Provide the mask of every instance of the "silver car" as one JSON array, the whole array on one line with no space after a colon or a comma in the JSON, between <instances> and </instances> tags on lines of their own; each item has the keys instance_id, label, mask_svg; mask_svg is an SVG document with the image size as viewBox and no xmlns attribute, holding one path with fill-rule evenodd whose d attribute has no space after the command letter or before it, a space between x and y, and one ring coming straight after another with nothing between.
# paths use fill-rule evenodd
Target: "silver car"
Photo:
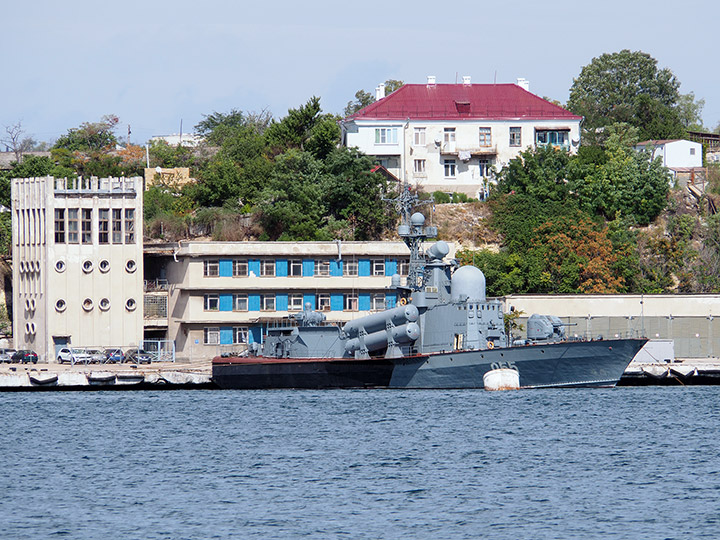
<instances>
[{"instance_id":1,"label":"silver car","mask_svg":"<svg viewBox=\"0 0 720 540\"><path fill-rule=\"evenodd\" d=\"M84 349L78 348L72 348L66 347L59 350L57 356L57 360L59 364L68 363L73 365L78 363L87 364L92 361L92 357Z\"/></svg>"}]
</instances>

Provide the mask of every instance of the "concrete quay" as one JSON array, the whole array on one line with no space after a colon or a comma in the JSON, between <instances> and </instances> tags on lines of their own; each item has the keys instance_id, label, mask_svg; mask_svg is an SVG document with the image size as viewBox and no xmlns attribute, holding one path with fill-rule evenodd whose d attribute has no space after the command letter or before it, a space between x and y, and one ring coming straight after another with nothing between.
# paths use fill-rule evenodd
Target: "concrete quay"
<instances>
[{"instance_id":1,"label":"concrete quay","mask_svg":"<svg viewBox=\"0 0 720 540\"><path fill-rule=\"evenodd\" d=\"M671 362L658 362L648 363L634 362L629 365L617 386L686 386L709 385L720 385L720 359L714 358L693 358L691 359L676 359Z\"/></svg>"},{"instance_id":2,"label":"concrete quay","mask_svg":"<svg viewBox=\"0 0 720 540\"><path fill-rule=\"evenodd\" d=\"M184 363L162 362L146 365L122 364L69 365L65 364L0 364L0 391L84 390L152 390L175 389L209 389L216 388L211 379L211 361Z\"/></svg>"}]
</instances>

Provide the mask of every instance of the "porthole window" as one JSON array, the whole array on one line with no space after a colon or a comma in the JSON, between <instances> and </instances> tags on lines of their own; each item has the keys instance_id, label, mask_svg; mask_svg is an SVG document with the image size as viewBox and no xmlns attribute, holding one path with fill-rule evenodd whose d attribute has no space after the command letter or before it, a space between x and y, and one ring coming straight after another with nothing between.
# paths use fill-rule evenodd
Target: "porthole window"
<instances>
[{"instance_id":1,"label":"porthole window","mask_svg":"<svg viewBox=\"0 0 720 540\"><path fill-rule=\"evenodd\" d=\"M108 310L110 306L110 302L108 298L102 298L99 303L99 308L104 311Z\"/></svg>"},{"instance_id":2,"label":"porthole window","mask_svg":"<svg viewBox=\"0 0 720 540\"><path fill-rule=\"evenodd\" d=\"M87 298L83 301L82 306L85 311L91 311L93 308L93 303L92 299L88 298Z\"/></svg>"},{"instance_id":3,"label":"porthole window","mask_svg":"<svg viewBox=\"0 0 720 540\"><path fill-rule=\"evenodd\" d=\"M126 301L126 309L129 311L134 311L136 308L136 301L133 299L131 298Z\"/></svg>"},{"instance_id":4,"label":"porthole window","mask_svg":"<svg viewBox=\"0 0 720 540\"><path fill-rule=\"evenodd\" d=\"M66 265L63 259L57 260L55 264L55 270L60 273L64 272Z\"/></svg>"},{"instance_id":5,"label":"porthole window","mask_svg":"<svg viewBox=\"0 0 720 540\"><path fill-rule=\"evenodd\" d=\"M91 260L85 260L82 265L82 268L85 273L89 273L92 272L93 268L93 264Z\"/></svg>"},{"instance_id":6,"label":"porthole window","mask_svg":"<svg viewBox=\"0 0 720 540\"><path fill-rule=\"evenodd\" d=\"M58 299L55 304L55 310L59 312L63 312L66 308L66 302L62 299Z\"/></svg>"},{"instance_id":7,"label":"porthole window","mask_svg":"<svg viewBox=\"0 0 720 540\"><path fill-rule=\"evenodd\" d=\"M133 259L129 259L126 263L126 268L127 272L132 273L136 270L136 263Z\"/></svg>"},{"instance_id":8,"label":"porthole window","mask_svg":"<svg viewBox=\"0 0 720 540\"><path fill-rule=\"evenodd\" d=\"M108 272L110 267L110 264L108 260L104 259L99 262L99 270L104 273Z\"/></svg>"}]
</instances>

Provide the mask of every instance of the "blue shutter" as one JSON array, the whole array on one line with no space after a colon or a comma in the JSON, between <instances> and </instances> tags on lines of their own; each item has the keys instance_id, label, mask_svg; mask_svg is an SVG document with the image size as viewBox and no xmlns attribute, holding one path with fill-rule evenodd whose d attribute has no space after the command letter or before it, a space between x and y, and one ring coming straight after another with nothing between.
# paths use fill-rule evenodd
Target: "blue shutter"
<instances>
[{"instance_id":1,"label":"blue shutter","mask_svg":"<svg viewBox=\"0 0 720 540\"><path fill-rule=\"evenodd\" d=\"M219 311L233 311L233 294L219 294Z\"/></svg>"},{"instance_id":2,"label":"blue shutter","mask_svg":"<svg viewBox=\"0 0 720 540\"><path fill-rule=\"evenodd\" d=\"M220 327L220 344L223 345L233 344L233 327Z\"/></svg>"},{"instance_id":3,"label":"blue shutter","mask_svg":"<svg viewBox=\"0 0 720 540\"><path fill-rule=\"evenodd\" d=\"M219 262L219 276L224 277L232 277L233 273L233 261L226 259L220 259Z\"/></svg>"},{"instance_id":4,"label":"blue shutter","mask_svg":"<svg viewBox=\"0 0 720 540\"><path fill-rule=\"evenodd\" d=\"M359 276L371 276L371 265L369 259L360 259L359 261L358 272Z\"/></svg>"},{"instance_id":5,"label":"blue shutter","mask_svg":"<svg viewBox=\"0 0 720 540\"><path fill-rule=\"evenodd\" d=\"M314 276L314 260L309 260L307 259L302 261L302 273L304 277L310 277Z\"/></svg>"},{"instance_id":6,"label":"blue shutter","mask_svg":"<svg viewBox=\"0 0 720 540\"><path fill-rule=\"evenodd\" d=\"M358 299L358 309L362 311L367 311L371 309L370 294L368 293L360 293Z\"/></svg>"},{"instance_id":7,"label":"blue shutter","mask_svg":"<svg viewBox=\"0 0 720 540\"><path fill-rule=\"evenodd\" d=\"M397 295L394 293L386 293L385 301L386 309L390 309L396 307L397 299Z\"/></svg>"},{"instance_id":8,"label":"blue shutter","mask_svg":"<svg viewBox=\"0 0 720 540\"><path fill-rule=\"evenodd\" d=\"M331 294L330 303L331 307L331 311L343 311L343 294Z\"/></svg>"},{"instance_id":9,"label":"blue shutter","mask_svg":"<svg viewBox=\"0 0 720 540\"><path fill-rule=\"evenodd\" d=\"M288 261L283 259L276 259L276 277L288 277Z\"/></svg>"},{"instance_id":10,"label":"blue shutter","mask_svg":"<svg viewBox=\"0 0 720 540\"><path fill-rule=\"evenodd\" d=\"M310 303L310 306L312 310L316 309L316 304L315 295L313 294L304 294L303 297L303 308L304 310L305 306L306 303Z\"/></svg>"},{"instance_id":11,"label":"blue shutter","mask_svg":"<svg viewBox=\"0 0 720 540\"><path fill-rule=\"evenodd\" d=\"M258 260L249 260L248 263L248 271L254 273L255 276L260 276L260 261Z\"/></svg>"},{"instance_id":12,"label":"blue shutter","mask_svg":"<svg viewBox=\"0 0 720 540\"><path fill-rule=\"evenodd\" d=\"M262 330L261 326L254 326L250 328L249 327L248 338L249 343L262 343L261 335L262 337Z\"/></svg>"},{"instance_id":13,"label":"blue shutter","mask_svg":"<svg viewBox=\"0 0 720 540\"><path fill-rule=\"evenodd\" d=\"M287 311L288 309L288 294L276 294L276 311Z\"/></svg>"},{"instance_id":14,"label":"blue shutter","mask_svg":"<svg viewBox=\"0 0 720 540\"><path fill-rule=\"evenodd\" d=\"M330 276L339 277L343 277L343 269L342 262L334 259L330 261Z\"/></svg>"},{"instance_id":15,"label":"blue shutter","mask_svg":"<svg viewBox=\"0 0 720 540\"><path fill-rule=\"evenodd\" d=\"M249 294L248 297L248 311L260 311L260 295L258 294Z\"/></svg>"},{"instance_id":16,"label":"blue shutter","mask_svg":"<svg viewBox=\"0 0 720 540\"><path fill-rule=\"evenodd\" d=\"M397 273L397 260L387 259L385 262L385 275L387 276L391 276Z\"/></svg>"}]
</instances>

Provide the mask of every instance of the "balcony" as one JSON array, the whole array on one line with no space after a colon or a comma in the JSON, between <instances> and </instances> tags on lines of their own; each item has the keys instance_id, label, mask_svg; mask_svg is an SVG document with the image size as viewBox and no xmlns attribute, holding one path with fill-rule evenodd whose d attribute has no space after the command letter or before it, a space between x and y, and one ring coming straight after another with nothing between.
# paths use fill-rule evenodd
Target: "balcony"
<instances>
[{"instance_id":1,"label":"balcony","mask_svg":"<svg viewBox=\"0 0 720 540\"><path fill-rule=\"evenodd\" d=\"M148 293L144 295L144 305L143 309L144 327L168 327L168 293L164 291L157 291Z\"/></svg>"},{"instance_id":2,"label":"balcony","mask_svg":"<svg viewBox=\"0 0 720 540\"><path fill-rule=\"evenodd\" d=\"M457 145L452 145L446 144L441 147L440 152L441 155L453 156L458 157L462 154L471 157L478 157L495 156L497 153L497 145L490 146L467 148L458 148Z\"/></svg>"}]
</instances>

